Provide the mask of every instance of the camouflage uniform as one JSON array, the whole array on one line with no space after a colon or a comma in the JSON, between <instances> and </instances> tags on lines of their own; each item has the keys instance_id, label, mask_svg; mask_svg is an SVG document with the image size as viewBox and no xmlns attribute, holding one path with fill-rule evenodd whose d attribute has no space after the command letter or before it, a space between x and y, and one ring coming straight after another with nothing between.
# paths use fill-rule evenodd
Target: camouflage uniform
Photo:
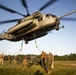
<instances>
[{"instance_id":1,"label":"camouflage uniform","mask_svg":"<svg viewBox=\"0 0 76 75\"><path fill-rule=\"evenodd\" d=\"M45 66L45 53L46 52L42 51L41 58L41 65L43 69Z\"/></svg>"},{"instance_id":2,"label":"camouflage uniform","mask_svg":"<svg viewBox=\"0 0 76 75\"><path fill-rule=\"evenodd\" d=\"M48 73L52 72L51 71L52 59L50 58L50 54L47 54L45 60L45 69L47 72Z\"/></svg>"}]
</instances>

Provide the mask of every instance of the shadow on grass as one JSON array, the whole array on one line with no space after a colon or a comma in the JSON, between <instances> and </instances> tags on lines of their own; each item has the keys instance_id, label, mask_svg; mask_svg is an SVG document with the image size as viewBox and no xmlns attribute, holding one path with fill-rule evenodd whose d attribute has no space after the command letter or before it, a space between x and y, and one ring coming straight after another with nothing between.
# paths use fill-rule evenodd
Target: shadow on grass
<instances>
[{"instance_id":1,"label":"shadow on grass","mask_svg":"<svg viewBox=\"0 0 76 75\"><path fill-rule=\"evenodd\" d=\"M42 75L44 74L39 71L41 70L37 70L34 74L35 75Z\"/></svg>"}]
</instances>

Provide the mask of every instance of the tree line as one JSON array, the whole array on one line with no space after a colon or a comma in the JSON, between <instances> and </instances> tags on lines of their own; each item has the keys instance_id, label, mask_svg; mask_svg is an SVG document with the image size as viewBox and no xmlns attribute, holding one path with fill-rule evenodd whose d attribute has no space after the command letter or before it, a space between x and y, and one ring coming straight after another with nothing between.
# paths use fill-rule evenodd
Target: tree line
<instances>
[{"instance_id":1,"label":"tree line","mask_svg":"<svg viewBox=\"0 0 76 75\"><path fill-rule=\"evenodd\" d=\"M74 53L75 54L70 53L72 54L60 56L56 55L54 57L56 62L57 61L76 61L76 54Z\"/></svg>"},{"instance_id":2,"label":"tree line","mask_svg":"<svg viewBox=\"0 0 76 75\"><path fill-rule=\"evenodd\" d=\"M35 55L27 54L29 55L24 55L18 54L20 55L6 55L4 56L4 60L11 60L9 59L13 60L14 58L22 60L26 57L28 58L26 59L30 59L36 57L40 59L41 55ZM72 54L60 56L58 55L54 55L54 60L57 61L76 61L76 54L74 53L70 53Z\"/></svg>"}]
</instances>

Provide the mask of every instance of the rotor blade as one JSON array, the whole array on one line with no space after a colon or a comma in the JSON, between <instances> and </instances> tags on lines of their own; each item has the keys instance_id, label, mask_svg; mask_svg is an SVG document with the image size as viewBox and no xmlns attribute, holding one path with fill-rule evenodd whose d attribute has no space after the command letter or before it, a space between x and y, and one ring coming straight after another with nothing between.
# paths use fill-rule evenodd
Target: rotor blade
<instances>
[{"instance_id":1,"label":"rotor blade","mask_svg":"<svg viewBox=\"0 0 76 75\"><path fill-rule=\"evenodd\" d=\"M70 21L76 21L76 18L62 18L59 20Z\"/></svg>"},{"instance_id":2,"label":"rotor blade","mask_svg":"<svg viewBox=\"0 0 76 75\"><path fill-rule=\"evenodd\" d=\"M28 8L26 0L21 0L21 2L24 8L25 6L27 13L28 16L29 14Z\"/></svg>"},{"instance_id":3,"label":"rotor blade","mask_svg":"<svg viewBox=\"0 0 76 75\"><path fill-rule=\"evenodd\" d=\"M8 23L15 22L19 20L22 20L20 19L15 19L13 20L12 20L0 21L0 24Z\"/></svg>"},{"instance_id":4,"label":"rotor blade","mask_svg":"<svg viewBox=\"0 0 76 75\"><path fill-rule=\"evenodd\" d=\"M72 12L70 12L62 16L58 17L58 19L60 19L66 16L70 15L74 13L76 13L76 10Z\"/></svg>"},{"instance_id":5,"label":"rotor blade","mask_svg":"<svg viewBox=\"0 0 76 75\"><path fill-rule=\"evenodd\" d=\"M0 8L1 8L7 11L12 13L16 13L20 15L25 17L26 16L16 11L9 8L5 6L0 4Z\"/></svg>"},{"instance_id":6,"label":"rotor blade","mask_svg":"<svg viewBox=\"0 0 76 75\"><path fill-rule=\"evenodd\" d=\"M48 2L42 6L39 10L40 11L41 11L50 5L53 4L59 0L50 0L52 1L48 0L50 1Z\"/></svg>"},{"instance_id":7,"label":"rotor blade","mask_svg":"<svg viewBox=\"0 0 76 75\"><path fill-rule=\"evenodd\" d=\"M0 34L0 35L5 32L5 28Z\"/></svg>"}]
</instances>

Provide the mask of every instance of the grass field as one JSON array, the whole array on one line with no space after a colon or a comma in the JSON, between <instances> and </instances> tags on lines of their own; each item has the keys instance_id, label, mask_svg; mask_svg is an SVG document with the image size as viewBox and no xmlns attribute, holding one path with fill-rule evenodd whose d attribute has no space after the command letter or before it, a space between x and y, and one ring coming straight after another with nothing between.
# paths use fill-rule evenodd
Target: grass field
<instances>
[{"instance_id":1,"label":"grass field","mask_svg":"<svg viewBox=\"0 0 76 75\"><path fill-rule=\"evenodd\" d=\"M0 66L0 75L48 75L44 69L39 65L32 65L31 67L27 68L26 66L15 64L9 64L8 62L4 62L4 65L2 66ZM51 74L49 75L76 75L76 61L55 61L54 65L55 63L55 65L54 69L53 69Z\"/></svg>"}]
</instances>

